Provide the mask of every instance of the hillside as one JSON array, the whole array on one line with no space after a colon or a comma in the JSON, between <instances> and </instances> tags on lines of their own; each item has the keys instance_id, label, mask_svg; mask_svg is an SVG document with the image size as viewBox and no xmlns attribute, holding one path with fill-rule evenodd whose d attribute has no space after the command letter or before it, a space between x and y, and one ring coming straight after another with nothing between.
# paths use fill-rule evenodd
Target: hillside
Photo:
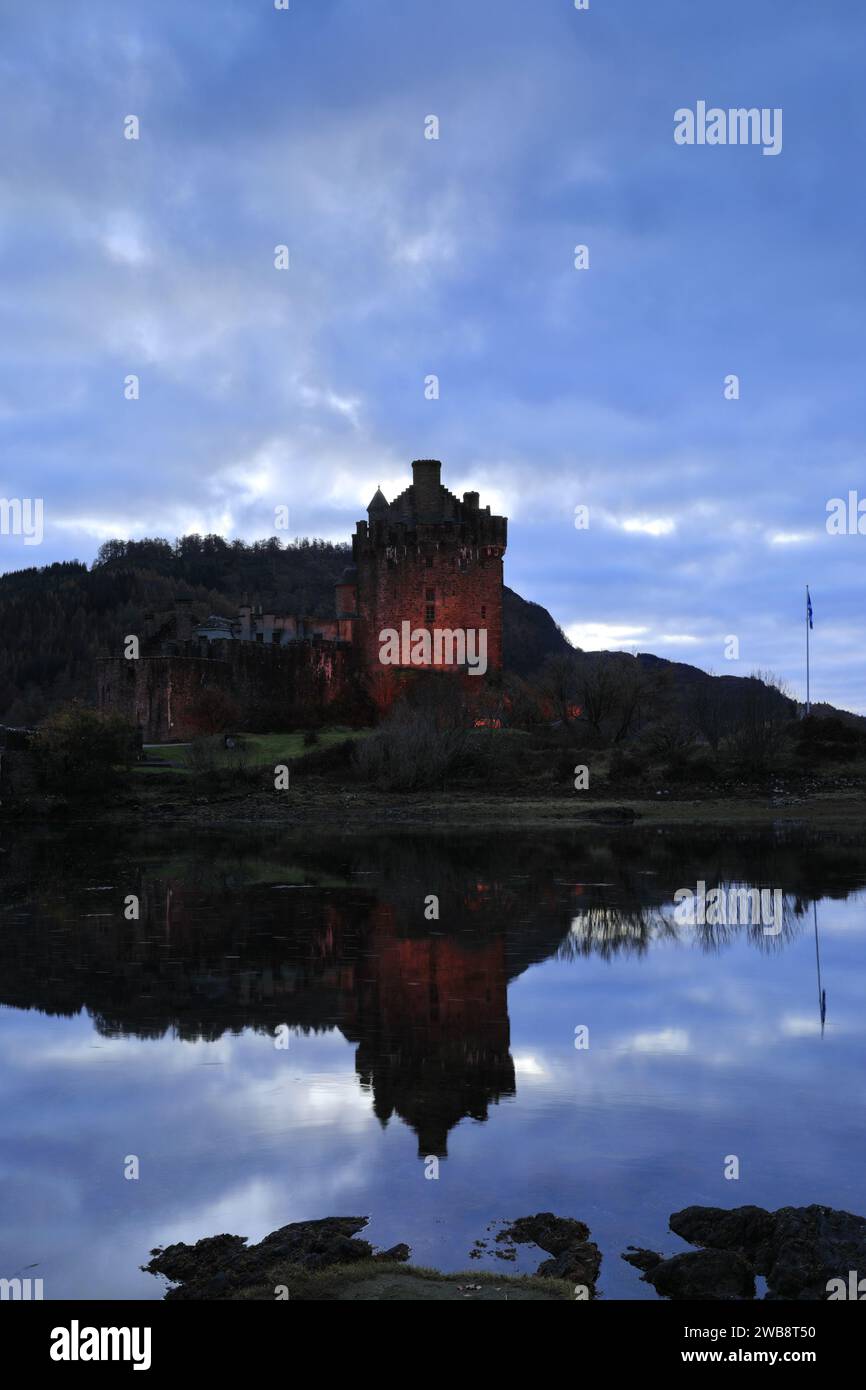
<instances>
[{"instance_id":1,"label":"hillside","mask_svg":"<svg viewBox=\"0 0 866 1390\"><path fill-rule=\"evenodd\" d=\"M145 612L169 610L178 598L192 599L196 618L215 613L231 615L245 598L271 611L325 616L334 612L334 585L351 558L350 546L307 539L284 545L275 537L249 545L216 537L187 536L172 544L165 540L111 541L102 546L93 567L74 561L0 575L0 722L15 725L36 723L57 705L72 698L93 699L96 658L107 651L117 651L125 634L140 631ZM522 676L535 672L549 654L571 649L548 612L506 588L504 604L504 643L506 668Z\"/></svg>"}]
</instances>

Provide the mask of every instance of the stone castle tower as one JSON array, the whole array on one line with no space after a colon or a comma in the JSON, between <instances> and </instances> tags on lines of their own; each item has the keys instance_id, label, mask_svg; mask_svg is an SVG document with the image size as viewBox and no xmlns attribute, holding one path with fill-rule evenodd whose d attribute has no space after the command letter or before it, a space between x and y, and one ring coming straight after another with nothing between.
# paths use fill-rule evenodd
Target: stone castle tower
<instances>
[{"instance_id":1,"label":"stone castle tower","mask_svg":"<svg viewBox=\"0 0 866 1390\"><path fill-rule=\"evenodd\" d=\"M479 506L479 493L465 492L462 501L441 484L439 460L418 460L413 463L413 483L390 504L379 489L368 506L368 521L359 521L352 541L354 565L337 589L338 615L356 616L355 640L361 665L370 672L380 665L380 632L409 623L412 629L486 631L488 670L500 670L502 662L503 557L507 542L507 519Z\"/></svg>"}]
</instances>

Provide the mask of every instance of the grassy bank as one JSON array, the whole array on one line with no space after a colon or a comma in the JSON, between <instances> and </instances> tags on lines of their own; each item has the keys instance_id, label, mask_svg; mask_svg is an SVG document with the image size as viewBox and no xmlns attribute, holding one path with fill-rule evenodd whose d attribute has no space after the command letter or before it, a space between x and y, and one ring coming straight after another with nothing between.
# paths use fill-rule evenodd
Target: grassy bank
<instances>
[{"instance_id":1,"label":"grassy bank","mask_svg":"<svg viewBox=\"0 0 866 1390\"><path fill-rule=\"evenodd\" d=\"M288 1288L292 1301L568 1301L574 1300L574 1287L562 1280L529 1276L501 1276L492 1271L445 1274L434 1269L394 1262L369 1260L311 1270L295 1266L274 1269L271 1282L245 1289L234 1296L237 1301L274 1301L274 1286L281 1284Z\"/></svg>"},{"instance_id":2,"label":"grassy bank","mask_svg":"<svg viewBox=\"0 0 866 1390\"><path fill-rule=\"evenodd\" d=\"M567 827L589 822L617 824L766 824L796 822L824 826L860 824L866 819L866 755L862 746L802 749L793 741L782 747L772 769L760 772L704 751L681 762L636 757L636 751L580 746L580 730L525 732L511 729L447 730L440 736L411 724L392 731L331 727L319 731L239 735L232 749L218 736L188 744L148 746L145 760L114 771L105 787L85 794L76 777L58 779L50 790L33 787L26 796L0 805L0 819L213 824L242 822L293 826L318 825L348 829L401 825ZM289 767L288 785L274 770Z\"/></svg>"},{"instance_id":3,"label":"grassy bank","mask_svg":"<svg viewBox=\"0 0 866 1390\"><path fill-rule=\"evenodd\" d=\"M147 815L204 823L239 820L280 824L339 824L351 829L376 825L513 826L571 826L593 821L610 824L730 824L800 822L830 826L866 820L866 758L805 765L789 752L774 772L752 776L697 767L670 778L664 766L650 766L637 778L618 749L579 749L514 730L477 730L463 743L464 758L431 785L403 791L381 786L358 770L357 748L373 731L336 728L321 731L311 748L301 734L245 735L240 753L217 750L215 766L190 776L188 750L174 745L157 750L169 763L130 780L127 797ZM274 789L273 768L282 762L291 768L288 788ZM574 774L581 764L590 772L586 788ZM178 766L188 769L185 778L175 776ZM116 813L124 814L120 797Z\"/></svg>"}]
</instances>

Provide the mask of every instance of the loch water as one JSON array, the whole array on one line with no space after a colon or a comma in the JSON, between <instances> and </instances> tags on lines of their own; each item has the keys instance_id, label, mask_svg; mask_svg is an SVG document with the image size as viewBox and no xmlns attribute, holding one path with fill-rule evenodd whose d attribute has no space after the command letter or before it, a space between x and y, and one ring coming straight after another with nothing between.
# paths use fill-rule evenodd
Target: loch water
<instances>
[{"instance_id":1,"label":"loch water","mask_svg":"<svg viewBox=\"0 0 866 1390\"><path fill-rule=\"evenodd\" d=\"M157 826L143 833L81 825L65 829L5 829L0 836L0 1276L42 1278L45 1298L161 1298L165 1286L139 1269L153 1247L230 1231L256 1240L289 1222L333 1215L368 1215L367 1237L381 1248L407 1241L415 1263L448 1269L532 1270L541 1253L521 1246L512 1261L494 1237L505 1221L543 1209L586 1221L604 1256L598 1290L607 1298L656 1298L620 1255L631 1244L673 1253L688 1247L666 1230L669 1214L690 1204L830 1205L866 1215L866 849L854 835L815 833L805 827L427 831L380 834ZM674 894L698 885L780 891L783 910L778 930L750 921L680 923Z\"/></svg>"}]
</instances>

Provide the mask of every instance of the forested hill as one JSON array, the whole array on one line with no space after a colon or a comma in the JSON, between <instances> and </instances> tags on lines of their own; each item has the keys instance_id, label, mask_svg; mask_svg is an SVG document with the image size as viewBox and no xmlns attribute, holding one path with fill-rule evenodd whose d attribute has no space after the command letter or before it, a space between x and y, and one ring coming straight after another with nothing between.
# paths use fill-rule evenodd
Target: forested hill
<instances>
[{"instance_id":1,"label":"forested hill","mask_svg":"<svg viewBox=\"0 0 866 1390\"><path fill-rule=\"evenodd\" d=\"M144 613L169 610L178 598L192 599L197 619L216 613L231 616L245 598L269 611L323 616L333 612L334 585L351 559L351 546L306 539L284 545L277 537L250 544L213 537L186 536L173 544L163 539L105 542L91 569L81 562L67 562L0 575L0 724L35 724L56 705L71 698L92 699L95 687L95 661L99 655L118 650L125 634L140 631ZM526 602L506 587L504 618L505 665L523 676L537 669L549 653L569 649L566 640L545 608Z\"/></svg>"}]
</instances>

